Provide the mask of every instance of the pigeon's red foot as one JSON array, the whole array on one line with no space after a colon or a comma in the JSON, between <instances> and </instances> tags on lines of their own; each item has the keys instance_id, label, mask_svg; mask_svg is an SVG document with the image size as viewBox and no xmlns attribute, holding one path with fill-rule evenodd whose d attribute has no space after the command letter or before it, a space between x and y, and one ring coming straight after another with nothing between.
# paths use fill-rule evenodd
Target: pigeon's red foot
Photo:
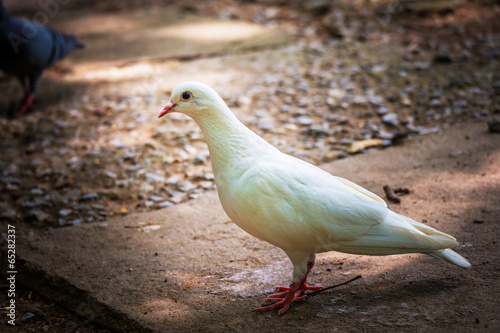
<instances>
[{"instance_id":1,"label":"pigeon's red foot","mask_svg":"<svg viewBox=\"0 0 500 333\"><path fill-rule=\"evenodd\" d=\"M276 289L283 292L270 295L265 299L264 298L264 302L272 302L272 299L281 298L285 298L290 289L290 287L278 286ZM313 291L317 291L323 289L323 287L321 286L309 286L305 283L303 286L296 291L294 297L297 298L301 295L300 294L307 290ZM295 298L294 301L296 301Z\"/></svg>"},{"instance_id":2,"label":"pigeon's red foot","mask_svg":"<svg viewBox=\"0 0 500 333\"><path fill-rule=\"evenodd\" d=\"M264 303L272 303L272 304L257 308L252 311L261 312L277 309L281 309L277 312L281 315L285 313L289 308L292 302L301 302L305 301L307 296L302 293L307 290L315 291L320 290L324 287L318 286L308 286L305 281L301 281L298 286L294 283L291 284L290 287L277 287L278 290L283 291L280 293L273 294L264 299Z\"/></svg>"}]
</instances>

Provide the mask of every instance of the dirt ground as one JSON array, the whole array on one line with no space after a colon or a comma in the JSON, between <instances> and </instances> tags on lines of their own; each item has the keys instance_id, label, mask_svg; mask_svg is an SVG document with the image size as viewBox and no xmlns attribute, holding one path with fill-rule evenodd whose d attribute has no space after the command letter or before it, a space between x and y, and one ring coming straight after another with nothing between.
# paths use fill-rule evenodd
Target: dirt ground
<instances>
[{"instance_id":1,"label":"dirt ground","mask_svg":"<svg viewBox=\"0 0 500 333\"><path fill-rule=\"evenodd\" d=\"M471 261L472 269L464 269L418 254L378 257L351 255L334 252L319 254L309 283L327 286L345 281L359 274L363 277L347 286L309 297L304 304L296 304L282 317L275 312L259 313L251 312L274 287L289 282L292 266L282 251L248 235L227 219L214 192L173 207L80 226L38 231L25 223L16 225L28 235L19 239L18 247L20 271L19 282L35 290L42 296L78 312L82 318L80 322L59 313L60 322L52 318L51 330L86 322L103 325L81 329L155 332L228 331L233 332L280 331L403 332L497 332L500 326L498 300L499 281L498 240L500 160L498 134L488 133L485 122L474 122L409 140L400 146L378 150L322 165L329 172L348 178L380 195L384 185L409 187L411 193L402 197L401 204L388 203L391 209L455 236L461 245L456 250ZM38 318L28 328L38 332L47 319Z\"/></svg>"},{"instance_id":2,"label":"dirt ground","mask_svg":"<svg viewBox=\"0 0 500 333\"><path fill-rule=\"evenodd\" d=\"M290 7L286 2L246 1L169 2L165 1L75 1L60 5L48 24L59 30L78 35L88 47L48 70L40 84L36 110L21 119L12 119L10 109L21 92L14 79L0 76L0 131L2 154L0 187L2 227L8 223L19 225L21 238L61 229L62 241L65 230L92 228L109 221L138 221L135 214L158 214L206 195L214 196L213 176L201 133L190 119L174 116L165 123L153 119L177 83L190 79L211 83L246 124L282 150L317 164L334 161L328 171L354 180L382 195L381 184L391 183L389 170L353 169L352 158L361 159L359 146L375 141L377 146L397 146L409 138L435 131L437 145L442 129L460 127L451 137L463 139L465 147L443 144L444 149L429 148L428 165L409 166L397 185L410 187L412 193L393 209L456 235L461 243L461 251L476 266L469 273L417 255L399 259L321 254L312 279L326 286L361 273L365 278L340 291L313 297L306 304L294 307L288 317L248 313L274 284L285 284L289 277L288 261L280 251L230 229L245 245L237 260L226 250L219 259L234 262L202 272L185 271L179 290L189 289L193 299L185 301L176 288L163 296L184 306L178 313L178 331L249 331L266 326L270 331L310 329L341 332L402 331L498 331L498 304L498 242L499 201L498 154L492 142L500 143L498 136L477 127L500 110L494 84L498 79L500 44L498 27L499 5L492 1L469 1L439 9L390 7L400 2L340 3L336 8L317 0ZM109 332L117 327L78 314L66 298L26 277L17 291L18 318L26 317L18 332ZM10 14L31 19L41 8L37 1L5 1ZM171 304L150 304L150 317L144 312L144 330L159 318L153 309L176 308ZM184 317L197 302L208 308L191 322ZM0 284L2 305L7 301L8 284ZM185 284L201 282L204 287L193 290ZM486 144L466 146L472 139ZM223 246L211 243L209 253ZM357 176L368 172L378 179ZM342 273L332 281L332 271ZM399 159L390 153L382 158ZM460 224L452 227L448 218ZM421 183L412 171L421 174ZM261 275L252 273L256 266ZM265 280L247 284L257 278ZM143 228L134 224L132 230Z\"/></svg>"}]
</instances>

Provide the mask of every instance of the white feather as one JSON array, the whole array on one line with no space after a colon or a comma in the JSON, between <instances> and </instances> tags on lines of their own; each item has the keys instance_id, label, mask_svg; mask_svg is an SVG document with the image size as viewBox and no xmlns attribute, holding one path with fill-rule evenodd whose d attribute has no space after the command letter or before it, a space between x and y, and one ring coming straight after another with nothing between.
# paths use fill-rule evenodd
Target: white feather
<instances>
[{"instance_id":1,"label":"white feather","mask_svg":"<svg viewBox=\"0 0 500 333\"><path fill-rule=\"evenodd\" d=\"M298 159L280 152L242 124L232 113L221 98L208 86L193 81L178 86L172 94L172 102L176 104L176 111L184 113L193 118L201 128L207 141L220 200L225 211L234 222L248 233L281 248L288 254L294 266L294 282L300 281L307 270L307 261L316 253L335 250L348 253L372 255L384 255L406 253L424 253L463 267L470 267L468 261L450 249L459 245L453 237L389 210L384 200L367 190L345 179L333 176L317 167ZM185 91L193 92L194 100L190 102L180 101L180 94Z\"/></svg>"}]
</instances>

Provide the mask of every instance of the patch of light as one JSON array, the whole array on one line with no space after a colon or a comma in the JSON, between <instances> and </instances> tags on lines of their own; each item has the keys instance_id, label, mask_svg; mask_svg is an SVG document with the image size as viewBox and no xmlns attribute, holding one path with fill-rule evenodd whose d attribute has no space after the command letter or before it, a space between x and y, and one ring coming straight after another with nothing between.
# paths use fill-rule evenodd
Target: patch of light
<instances>
[{"instance_id":1,"label":"patch of light","mask_svg":"<svg viewBox=\"0 0 500 333\"><path fill-rule=\"evenodd\" d=\"M223 42L230 42L252 38L261 34L265 33L265 29L257 25L244 22L196 22L169 26L162 29L152 32L157 37L164 37L188 40Z\"/></svg>"},{"instance_id":2,"label":"patch of light","mask_svg":"<svg viewBox=\"0 0 500 333\"><path fill-rule=\"evenodd\" d=\"M132 78L147 76L148 74L152 76L155 74L155 69L152 65L145 63L141 63L123 67L112 67L94 70L89 71L85 73L84 78L88 80L109 80L111 81L120 79L134 79Z\"/></svg>"}]
</instances>

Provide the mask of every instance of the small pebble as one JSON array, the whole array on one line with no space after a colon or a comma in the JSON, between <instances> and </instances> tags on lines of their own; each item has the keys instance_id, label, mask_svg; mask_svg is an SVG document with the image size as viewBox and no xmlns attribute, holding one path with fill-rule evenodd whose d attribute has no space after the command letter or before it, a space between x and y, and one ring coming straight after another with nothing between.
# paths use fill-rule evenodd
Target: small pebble
<instances>
[{"instance_id":1,"label":"small pebble","mask_svg":"<svg viewBox=\"0 0 500 333\"><path fill-rule=\"evenodd\" d=\"M91 193L89 194L84 195L79 199L82 201L84 201L97 200L99 196L98 195L97 193Z\"/></svg>"},{"instance_id":2,"label":"small pebble","mask_svg":"<svg viewBox=\"0 0 500 333\"><path fill-rule=\"evenodd\" d=\"M20 321L24 323L30 321L34 320L35 316L36 315L30 312L27 312L25 313L21 316Z\"/></svg>"},{"instance_id":3,"label":"small pebble","mask_svg":"<svg viewBox=\"0 0 500 333\"><path fill-rule=\"evenodd\" d=\"M297 118L298 123L301 125L305 126L312 125L314 123L313 119L307 116L301 116Z\"/></svg>"},{"instance_id":4,"label":"small pebble","mask_svg":"<svg viewBox=\"0 0 500 333\"><path fill-rule=\"evenodd\" d=\"M165 201L157 205L157 208L160 209L168 207L174 206L174 203L173 203L169 201Z\"/></svg>"}]
</instances>

